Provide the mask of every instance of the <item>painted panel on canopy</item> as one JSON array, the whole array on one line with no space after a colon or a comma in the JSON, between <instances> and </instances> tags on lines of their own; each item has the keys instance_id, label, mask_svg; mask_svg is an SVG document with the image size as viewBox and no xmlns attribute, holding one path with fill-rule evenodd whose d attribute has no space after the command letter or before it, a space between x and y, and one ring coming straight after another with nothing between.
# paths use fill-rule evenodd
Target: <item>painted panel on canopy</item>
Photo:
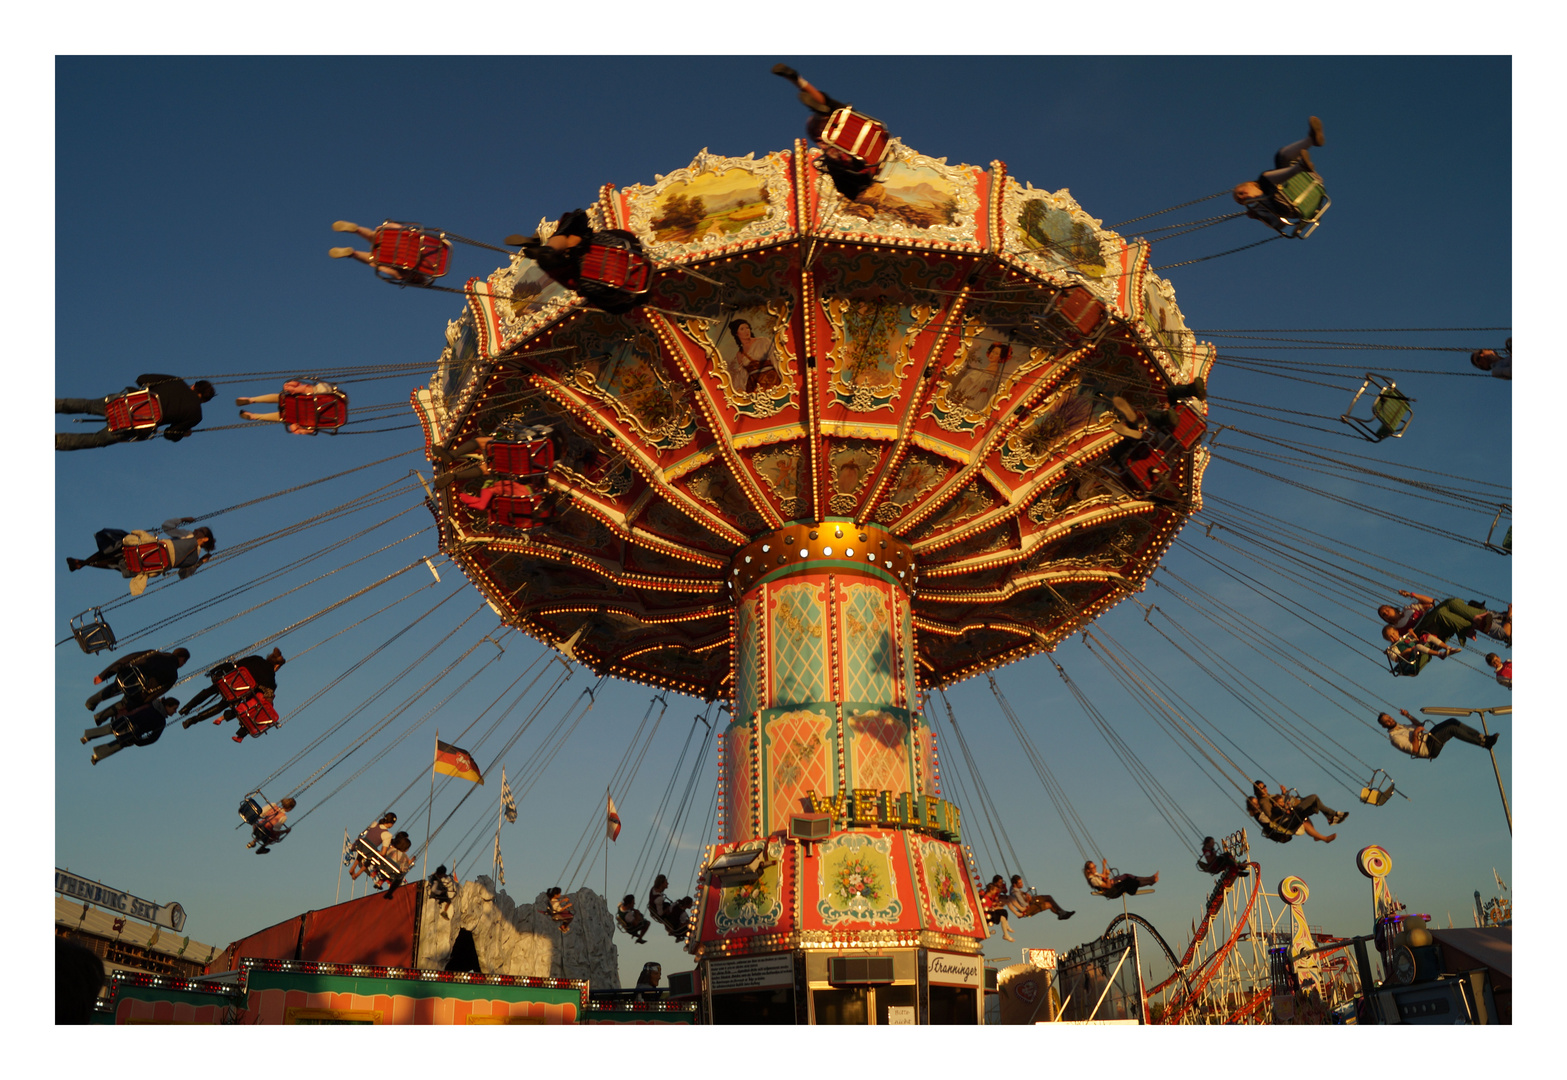
<instances>
[{"instance_id":1,"label":"painted panel on canopy","mask_svg":"<svg viewBox=\"0 0 1567 1080\"><path fill-rule=\"evenodd\" d=\"M550 542L565 548L605 562L621 562L627 558L622 541L614 532L592 515L569 505L551 520L543 531L547 532ZM678 568L683 574L689 572L692 568L687 564ZM671 559L669 569L674 569L676 565ZM662 570L650 570L655 573L667 572ZM538 538L537 532L531 535Z\"/></svg>"},{"instance_id":2,"label":"painted panel on canopy","mask_svg":"<svg viewBox=\"0 0 1567 1080\"><path fill-rule=\"evenodd\" d=\"M622 191L629 230L640 236L648 253L660 262L676 259L686 261L728 246L751 246L793 234L792 211L791 159L788 152L771 153L762 157L728 158L711 155L705 149L686 167L656 178L652 185L630 185Z\"/></svg>"},{"instance_id":3,"label":"painted panel on canopy","mask_svg":"<svg viewBox=\"0 0 1567 1080\"><path fill-rule=\"evenodd\" d=\"M741 458L759 481L758 486L784 521L803 519L810 516L810 471L807 445L800 440L764 446L754 451L741 453Z\"/></svg>"},{"instance_id":4,"label":"painted panel on canopy","mask_svg":"<svg viewBox=\"0 0 1567 1080\"><path fill-rule=\"evenodd\" d=\"M766 529L767 522L752 502L750 496L722 458L715 458L679 478L674 485L688 494L700 504L747 536L753 536Z\"/></svg>"},{"instance_id":5,"label":"painted panel on canopy","mask_svg":"<svg viewBox=\"0 0 1567 1080\"><path fill-rule=\"evenodd\" d=\"M1178 384L1189 382L1195 378L1204 358L1195 336L1186 326L1184 316L1177 304L1173 287L1168 281L1151 272L1145 272L1137 298L1140 316L1155 344L1163 347L1162 365L1171 381Z\"/></svg>"},{"instance_id":6,"label":"painted panel on canopy","mask_svg":"<svg viewBox=\"0 0 1567 1080\"><path fill-rule=\"evenodd\" d=\"M734 434L799 423L799 366L791 315L793 304L787 297L759 301L724 311L711 321L682 321L683 338L695 346L693 365L713 391L714 400L728 407L723 412L725 426Z\"/></svg>"},{"instance_id":7,"label":"painted panel on canopy","mask_svg":"<svg viewBox=\"0 0 1567 1080\"><path fill-rule=\"evenodd\" d=\"M932 510L933 500L927 502L925 509L932 511L907 534L912 543L921 544L932 541L939 542L941 537L969 526L985 515L1004 510L1008 504L1006 497L994 489L979 473L971 473L960 485L940 493L947 501Z\"/></svg>"},{"instance_id":8,"label":"painted panel on canopy","mask_svg":"<svg viewBox=\"0 0 1567 1080\"><path fill-rule=\"evenodd\" d=\"M918 430L972 448L1008 419L1014 407L1063 375L1060 361L1072 355L1082 338L1063 332L1064 321L1047 318L1042 326L1034 317L1051 306L1054 295L1042 289L1035 293L1010 287L1007 303L990 303L977 296L966 309L962 337L943 361L930 401L922 412ZM1024 298L1034 299L1037 308L1031 312Z\"/></svg>"},{"instance_id":9,"label":"painted panel on canopy","mask_svg":"<svg viewBox=\"0 0 1567 1080\"><path fill-rule=\"evenodd\" d=\"M977 251L983 244L983 196L988 184L988 174L981 168L965 165L948 165L945 158L932 158L918 153L894 140L889 157L878 172L875 181L852 201L844 200L823 171L816 182L818 232L822 235L866 233L891 239L936 241Z\"/></svg>"},{"instance_id":10,"label":"painted panel on canopy","mask_svg":"<svg viewBox=\"0 0 1567 1080\"><path fill-rule=\"evenodd\" d=\"M941 297L928 295L917 300L910 293L908 302L835 293L824 297L820 339L827 354L822 367L822 418L827 425L864 418L896 426L912 406L912 399L922 384L920 377L940 325ZM872 258L874 253L862 252L861 257Z\"/></svg>"},{"instance_id":11,"label":"painted panel on canopy","mask_svg":"<svg viewBox=\"0 0 1567 1080\"><path fill-rule=\"evenodd\" d=\"M1124 380L1116 380L1113 372L1106 374L1090 371L1079 371L1066 377L1059 386L1031 408L1006 437L995 445L986 463L999 476L1028 477L1050 468L1068 455L1080 451L1092 438L1107 433L1114 416L1110 400L1124 388Z\"/></svg>"},{"instance_id":12,"label":"painted panel on canopy","mask_svg":"<svg viewBox=\"0 0 1567 1080\"><path fill-rule=\"evenodd\" d=\"M835 722L833 717L818 709L777 709L764 712L763 773L769 780L766 803L766 829L771 834L788 828L790 815L807 812L806 796L812 791L829 798L837 791Z\"/></svg>"},{"instance_id":13,"label":"painted panel on canopy","mask_svg":"<svg viewBox=\"0 0 1567 1080\"><path fill-rule=\"evenodd\" d=\"M874 512L874 521L886 525L894 525L910 516L960 470L960 464L922 449L916 449L909 452L882 497Z\"/></svg>"},{"instance_id":14,"label":"painted panel on canopy","mask_svg":"<svg viewBox=\"0 0 1567 1080\"><path fill-rule=\"evenodd\" d=\"M861 511L874 488L874 483L891 448L890 442L867 439L825 439L826 448L824 456L827 464L824 481L829 514L859 519Z\"/></svg>"},{"instance_id":15,"label":"painted panel on canopy","mask_svg":"<svg viewBox=\"0 0 1567 1080\"><path fill-rule=\"evenodd\" d=\"M1086 213L1065 188L1052 192L1033 188L1008 177L1002 199L1003 249L1037 272L1054 277L1066 274L1095 281L1113 273L1109 263L1110 253L1121 246L1117 235L1102 228L1102 222Z\"/></svg>"},{"instance_id":16,"label":"painted panel on canopy","mask_svg":"<svg viewBox=\"0 0 1567 1080\"><path fill-rule=\"evenodd\" d=\"M700 425L681 372L664 358L656 335L646 330L636 331L602 316L591 315L574 325L570 337L576 348L567 354L562 366L561 382L610 408L626 432L643 443L662 460L673 460L674 452L688 449L696 439Z\"/></svg>"}]
</instances>

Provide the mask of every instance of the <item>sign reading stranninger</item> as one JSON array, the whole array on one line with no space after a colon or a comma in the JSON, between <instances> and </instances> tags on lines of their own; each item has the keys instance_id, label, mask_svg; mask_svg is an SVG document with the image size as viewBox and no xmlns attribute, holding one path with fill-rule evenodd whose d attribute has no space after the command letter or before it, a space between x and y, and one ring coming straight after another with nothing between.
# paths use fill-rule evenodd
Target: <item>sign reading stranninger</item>
<instances>
[{"instance_id":1,"label":"sign reading stranninger","mask_svg":"<svg viewBox=\"0 0 1567 1080\"><path fill-rule=\"evenodd\" d=\"M178 932L183 929L186 914L179 903L161 905L138 898L127 893L110 889L100 884L56 868L55 892L98 907L115 911L134 918L165 927Z\"/></svg>"}]
</instances>

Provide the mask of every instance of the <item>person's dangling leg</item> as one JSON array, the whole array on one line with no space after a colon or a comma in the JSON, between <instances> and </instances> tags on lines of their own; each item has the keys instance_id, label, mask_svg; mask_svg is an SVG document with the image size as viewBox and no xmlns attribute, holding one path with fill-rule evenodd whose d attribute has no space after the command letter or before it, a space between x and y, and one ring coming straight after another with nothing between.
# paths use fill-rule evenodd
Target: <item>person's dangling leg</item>
<instances>
[{"instance_id":1,"label":"person's dangling leg","mask_svg":"<svg viewBox=\"0 0 1567 1080\"><path fill-rule=\"evenodd\" d=\"M276 412L260 414L247 411L241 411L240 416L244 419L254 421L281 422L281 414Z\"/></svg>"},{"instance_id":2,"label":"person's dangling leg","mask_svg":"<svg viewBox=\"0 0 1567 1080\"><path fill-rule=\"evenodd\" d=\"M55 398L56 406L55 410L57 414L81 414L105 416L106 412L107 398L84 399L78 398Z\"/></svg>"},{"instance_id":3,"label":"person's dangling leg","mask_svg":"<svg viewBox=\"0 0 1567 1080\"><path fill-rule=\"evenodd\" d=\"M103 725L92 728L86 730L81 738L82 744L85 744L90 740L104 737L113 733L112 725Z\"/></svg>"},{"instance_id":4,"label":"person's dangling leg","mask_svg":"<svg viewBox=\"0 0 1567 1080\"><path fill-rule=\"evenodd\" d=\"M236 406L244 406L252 404L278 404L281 394L272 394L248 397L236 397L235 402Z\"/></svg>"},{"instance_id":5,"label":"person's dangling leg","mask_svg":"<svg viewBox=\"0 0 1567 1080\"><path fill-rule=\"evenodd\" d=\"M1058 919L1064 920L1071 917L1076 912L1064 910L1051 896L1047 894L1038 898L1040 910L1055 912Z\"/></svg>"},{"instance_id":6,"label":"person's dangling leg","mask_svg":"<svg viewBox=\"0 0 1567 1080\"><path fill-rule=\"evenodd\" d=\"M122 748L122 744L116 742L97 747L94 750L91 759L91 763L95 765L105 758L119 752Z\"/></svg>"},{"instance_id":7,"label":"person's dangling leg","mask_svg":"<svg viewBox=\"0 0 1567 1080\"><path fill-rule=\"evenodd\" d=\"M125 435L112 432L105 428L98 431L84 434L72 432L55 434L55 451L73 451L83 449L104 447L123 440Z\"/></svg>"},{"instance_id":8,"label":"person's dangling leg","mask_svg":"<svg viewBox=\"0 0 1567 1080\"><path fill-rule=\"evenodd\" d=\"M375 237L375 231L358 225L354 223L340 220L335 222L332 227L333 231L354 233L368 242L374 243Z\"/></svg>"},{"instance_id":9,"label":"person's dangling leg","mask_svg":"<svg viewBox=\"0 0 1567 1080\"><path fill-rule=\"evenodd\" d=\"M1488 738L1457 718L1450 718L1434 726L1424 737L1428 740L1434 740L1439 747L1451 738L1485 748L1493 746L1498 736L1494 734ZM1435 757L1434 751L1430 756Z\"/></svg>"},{"instance_id":10,"label":"person's dangling leg","mask_svg":"<svg viewBox=\"0 0 1567 1080\"><path fill-rule=\"evenodd\" d=\"M1308 820L1303 823L1303 831L1314 840L1322 842L1332 842L1336 837L1336 833L1328 834L1325 835L1319 832L1311 822Z\"/></svg>"},{"instance_id":11,"label":"person's dangling leg","mask_svg":"<svg viewBox=\"0 0 1567 1080\"><path fill-rule=\"evenodd\" d=\"M86 700L86 707L90 710L96 709L99 704L111 697L121 694L124 690L120 685L117 674L104 681L100 688Z\"/></svg>"}]
</instances>

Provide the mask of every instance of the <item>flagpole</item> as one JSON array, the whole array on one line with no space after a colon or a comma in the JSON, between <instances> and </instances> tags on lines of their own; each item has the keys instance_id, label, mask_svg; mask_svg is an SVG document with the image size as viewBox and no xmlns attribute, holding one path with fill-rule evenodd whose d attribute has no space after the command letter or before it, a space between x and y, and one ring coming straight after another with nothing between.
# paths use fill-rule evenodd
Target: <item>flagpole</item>
<instances>
[{"instance_id":1,"label":"flagpole","mask_svg":"<svg viewBox=\"0 0 1567 1080\"><path fill-rule=\"evenodd\" d=\"M604 895L606 903L609 895L607 886L608 876L609 832L609 823L606 817L606 825L604 845L605 862ZM610 797L610 793L608 787L606 789L606 805L608 805Z\"/></svg>"},{"instance_id":2,"label":"flagpole","mask_svg":"<svg viewBox=\"0 0 1567 1080\"><path fill-rule=\"evenodd\" d=\"M431 824L433 816L434 779L435 773L434 769L436 759L433 752L432 759L430 800L427 809L427 837L422 856L422 862L421 877L427 877L428 849L431 837ZM439 732L438 727L436 731L437 743L437 753L439 745Z\"/></svg>"},{"instance_id":3,"label":"flagpole","mask_svg":"<svg viewBox=\"0 0 1567 1080\"><path fill-rule=\"evenodd\" d=\"M498 802L497 825L494 850L496 855L495 870L495 879L497 883L497 891L499 887L499 840L504 814L504 798L499 798ZM504 770L503 772L503 789L504 787Z\"/></svg>"}]
</instances>

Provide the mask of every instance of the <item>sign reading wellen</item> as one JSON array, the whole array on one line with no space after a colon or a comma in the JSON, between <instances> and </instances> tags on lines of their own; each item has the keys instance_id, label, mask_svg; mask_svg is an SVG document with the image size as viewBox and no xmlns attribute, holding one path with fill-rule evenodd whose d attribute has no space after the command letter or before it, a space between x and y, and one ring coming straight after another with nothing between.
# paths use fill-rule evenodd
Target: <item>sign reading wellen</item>
<instances>
[{"instance_id":1,"label":"sign reading wellen","mask_svg":"<svg viewBox=\"0 0 1567 1080\"><path fill-rule=\"evenodd\" d=\"M177 932L182 931L185 920L183 908L177 903L162 905L140 899L127 893L110 889L100 884L56 868L55 892L96 906L120 912L131 917L168 928Z\"/></svg>"}]
</instances>

